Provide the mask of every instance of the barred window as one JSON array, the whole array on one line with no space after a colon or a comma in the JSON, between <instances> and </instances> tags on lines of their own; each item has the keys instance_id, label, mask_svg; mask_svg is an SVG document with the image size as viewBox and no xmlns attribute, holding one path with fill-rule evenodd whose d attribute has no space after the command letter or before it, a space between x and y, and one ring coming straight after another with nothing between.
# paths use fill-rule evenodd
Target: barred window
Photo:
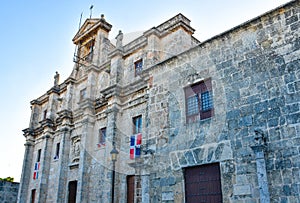
<instances>
[{"instance_id":1,"label":"barred window","mask_svg":"<svg viewBox=\"0 0 300 203\"><path fill-rule=\"evenodd\" d=\"M187 115L190 116L196 114L200 113L199 112L199 102L198 95L193 95L195 96L190 96L187 100Z\"/></svg>"},{"instance_id":2,"label":"barred window","mask_svg":"<svg viewBox=\"0 0 300 203\"><path fill-rule=\"evenodd\" d=\"M198 120L201 120L212 117L214 115L213 96L212 90L211 79L207 79L207 80L202 81L185 88L186 108L186 119L188 123L194 122Z\"/></svg>"},{"instance_id":3,"label":"barred window","mask_svg":"<svg viewBox=\"0 0 300 203\"><path fill-rule=\"evenodd\" d=\"M213 107L212 93L211 91L207 91L202 93L201 94L201 110L204 111L208 111L212 109Z\"/></svg>"}]
</instances>

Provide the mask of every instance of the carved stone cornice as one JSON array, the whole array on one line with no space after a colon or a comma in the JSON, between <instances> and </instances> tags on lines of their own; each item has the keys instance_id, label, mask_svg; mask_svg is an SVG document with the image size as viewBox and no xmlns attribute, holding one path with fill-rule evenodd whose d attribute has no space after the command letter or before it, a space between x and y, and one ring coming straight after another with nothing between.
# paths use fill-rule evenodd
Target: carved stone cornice
<instances>
[{"instance_id":1,"label":"carved stone cornice","mask_svg":"<svg viewBox=\"0 0 300 203\"><path fill-rule=\"evenodd\" d=\"M60 93L60 89L59 86L56 86L52 87L49 91L48 89L47 94L50 94L54 93L59 94Z\"/></svg>"},{"instance_id":2,"label":"carved stone cornice","mask_svg":"<svg viewBox=\"0 0 300 203\"><path fill-rule=\"evenodd\" d=\"M73 115L72 111L68 110L64 110L57 112L58 116L58 118L56 119L56 123L57 125L61 125L63 122L64 121L66 123L72 124L73 122Z\"/></svg>"},{"instance_id":3,"label":"carved stone cornice","mask_svg":"<svg viewBox=\"0 0 300 203\"><path fill-rule=\"evenodd\" d=\"M119 95L120 95L122 87L120 85L116 84L112 85L101 91L99 92L103 95L105 95L103 96L107 99L112 96Z\"/></svg>"},{"instance_id":4,"label":"carved stone cornice","mask_svg":"<svg viewBox=\"0 0 300 203\"><path fill-rule=\"evenodd\" d=\"M76 83L76 79L75 79L71 77L68 78L63 82L68 85L68 84L72 84Z\"/></svg>"},{"instance_id":5,"label":"carved stone cornice","mask_svg":"<svg viewBox=\"0 0 300 203\"><path fill-rule=\"evenodd\" d=\"M117 48L115 49L111 52L110 52L108 56L109 58L113 58L117 56L121 57L125 56L124 55L123 47L121 50L121 48Z\"/></svg>"},{"instance_id":6,"label":"carved stone cornice","mask_svg":"<svg viewBox=\"0 0 300 203\"><path fill-rule=\"evenodd\" d=\"M54 123L53 120L52 120L48 118L46 119L45 119L39 122L40 123L42 127L54 127Z\"/></svg>"}]
</instances>

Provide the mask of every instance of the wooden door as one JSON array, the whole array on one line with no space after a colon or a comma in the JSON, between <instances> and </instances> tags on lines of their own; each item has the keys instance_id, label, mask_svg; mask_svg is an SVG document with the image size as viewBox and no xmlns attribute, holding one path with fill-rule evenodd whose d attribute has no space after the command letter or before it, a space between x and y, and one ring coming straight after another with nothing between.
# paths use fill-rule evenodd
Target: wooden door
<instances>
[{"instance_id":1,"label":"wooden door","mask_svg":"<svg viewBox=\"0 0 300 203\"><path fill-rule=\"evenodd\" d=\"M128 176L127 177L127 203L134 203L135 189L135 177L134 175L130 175Z\"/></svg>"},{"instance_id":2,"label":"wooden door","mask_svg":"<svg viewBox=\"0 0 300 203\"><path fill-rule=\"evenodd\" d=\"M205 165L193 167L185 168L184 172L185 182L185 198L187 203L222 203L222 194L221 187L220 170L219 163L215 163L213 164Z\"/></svg>"},{"instance_id":3,"label":"wooden door","mask_svg":"<svg viewBox=\"0 0 300 203\"><path fill-rule=\"evenodd\" d=\"M68 202L69 203L76 203L77 186L77 181L70 181L69 184L68 191L69 189Z\"/></svg>"},{"instance_id":4,"label":"wooden door","mask_svg":"<svg viewBox=\"0 0 300 203\"><path fill-rule=\"evenodd\" d=\"M33 189L31 192L31 203L35 203L36 189Z\"/></svg>"}]
</instances>

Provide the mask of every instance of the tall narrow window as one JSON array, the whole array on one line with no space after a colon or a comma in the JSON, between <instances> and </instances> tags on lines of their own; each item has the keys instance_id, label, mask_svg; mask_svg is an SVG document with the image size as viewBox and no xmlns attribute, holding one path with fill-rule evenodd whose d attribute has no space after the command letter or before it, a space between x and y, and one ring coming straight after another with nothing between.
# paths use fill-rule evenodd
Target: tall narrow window
<instances>
[{"instance_id":1,"label":"tall narrow window","mask_svg":"<svg viewBox=\"0 0 300 203\"><path fill-rule=\"evenodd\" d=\"M37 153L36 162L34 164L33 179L35 180L39 178L40 163L41 157L41 149L38 149Z\"/></svg>"},{"instance_id":2,"label":"tall narrow window","mask_svg":"<svg viewBox=\"0 0 300 203\"><path fill-rule=\"evenodd\" d=\"M40 162L41 156L41 149L38 149L36 162Z\"/></svg>"},{"instance_id":3,"label":"tall narrow window","mask_svg":"<svg viewBox=\"0 0 300 203\"><path fill-rule=\"evenodd\" d=\"M106 138L106 127L102 128L99 130L98 144L98 147L102 146L100 145L105 146Z\"/></svg>"},{"instance_id":4,"label":"tall narrow window","mask_svg":"<svg viewBox=\"0 0 300 203\"><path fill-rule=\"evenodd\" d=\"M132 120L133 124L133 134L134 135L130 136L130 159L133 159L138 158L141 156L141 152L142 136L142 117L141 115L136 117L135 116Z\"/></svg>"},{"instance_id":5,"label":"tall narrow window","mask_svg":"<svg viewBox=\"0 0 300 203\"><path fill-rule=\"evenodd\" d=\"M134 63L135 69L135 76L139 75L143 69L143 60L141 59L139 60Z\"/></svg>"},{"instance_id":6,"label":"tall narrow window","mask_svg":"<svg viewBox=\"0 0 300 203\"><path fill-rule=\"evenodd\" d=\"M208 79L192 85L186 88L185 87L186 107L186 118L188 123L193 122L200 119L201 120L212 117L214 113L213 98L212 90L211 79Z\"/></svg>"},{"instance_id":7,"label":"tall narrow window","mask_svg":"<svg viewBox=\"0 0 300 203\"><path fill-rule=\"evenodd\" d=\"M47 110L44 110L43 119L44 121L47 117Z\"/></svg>"},{"instance_id":8,"label":"tall narrow window","mask_svg":"<svg viewBox=\"0 0 300 203\"><path fill-rule=\"evenodd\" d=\"M86 97L86 88L85 88L81 90L80 93L80 101L83 101Z\"/></svg>"},{"instance_id":9,"label":"tall narrow window","mask_svg":"<svg viewBox=\"0 0 300 203\"><path fill-rule=\"evenodd\" d=\"M142 132L142 116L140 115L141 116L134 117L133 120L133 134L137 134Z\"/></svg>"},{"instance_id":10,"label":"tall narrow window","mask_svg":"<svg viewBox=\"0 0 300 203\"><path fill-rule=\"evenodd\" d=\"M59 159L60 145L60 143L57 143L56 146L55 154L54 159Z\"/></svg>"},{"instance_id":11,"label":"tall narrow window","mask_svg":"<svg viewBox=\"0 0 300 203\"><path fill-rule=\"evenodd\" d=\"M87 62L91 62L93 57L94 48L95 40L92 40L88 42L85 46L85 53L84 60L89 61Z\"/></svg>"}]
</instances>

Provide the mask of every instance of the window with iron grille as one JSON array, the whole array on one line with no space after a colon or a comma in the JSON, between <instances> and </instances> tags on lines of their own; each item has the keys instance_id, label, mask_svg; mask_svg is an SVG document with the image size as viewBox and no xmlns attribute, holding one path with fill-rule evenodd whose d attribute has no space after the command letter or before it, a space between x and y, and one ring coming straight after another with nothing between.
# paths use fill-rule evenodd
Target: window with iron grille
<instances>
[{"instance_id":1,"label":"window with iron grille","mask_svg":"<svg viewBox=\"0 0 300 203\"><path fill-rule=\"evenodd\" d=\"M139 60L134 63L135 69L135 76L139 75L143 69L143 60L141 59Z\"/></svg>"},{"instance_id":2,"label":"window with iron grille","mask_svg":"<svg viewBox=\"0 0 300 203\"><path fill-rule=\"evenodd\" d=\"M141 116L134 117L132 121L133 121L133 134L137 134L142 132L142 116L140 115Z\"/></svg>"},{"instance_id":3,"label":"window with iron grille","mask_svg":"<svg viewBox=\"0 0 300 203\"><path fill-rule=\"evenodd\" d=\"M195 122L193 121L201 120L212 117L214 114L213 98L211 80L212 79L208 79L197 83L185 88L186 106L186 119L188 123Z\"/></svg>"}]
</instances>

